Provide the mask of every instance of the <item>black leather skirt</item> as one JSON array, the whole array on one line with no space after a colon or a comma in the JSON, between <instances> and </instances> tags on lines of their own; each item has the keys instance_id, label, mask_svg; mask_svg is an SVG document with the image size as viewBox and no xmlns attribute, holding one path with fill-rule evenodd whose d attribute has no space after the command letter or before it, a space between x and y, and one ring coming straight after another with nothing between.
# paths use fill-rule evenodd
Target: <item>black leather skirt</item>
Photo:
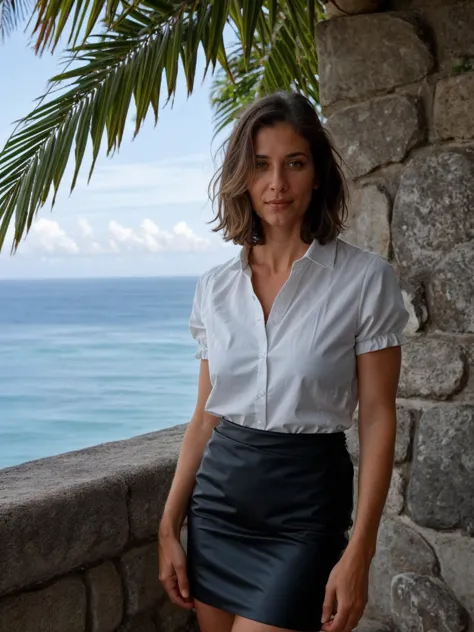
<instances>
[{"instance_id":1,"label":"black leather skirt","mask_svg":"<svg viewBox=\"0 0 474 632\"><path fill-rule=\"evenodd\" d=\"M326 584L330 572L341 556L348 542L348 531L352 525L353 483L353 466L347 450L345 433L292 434L252 429L222 419L215 429L205 449L190 502L188 516L188 574L192 596L199 601L249 619L278 627L300 631L319 631Z\"/></svg>"}]
</instances>

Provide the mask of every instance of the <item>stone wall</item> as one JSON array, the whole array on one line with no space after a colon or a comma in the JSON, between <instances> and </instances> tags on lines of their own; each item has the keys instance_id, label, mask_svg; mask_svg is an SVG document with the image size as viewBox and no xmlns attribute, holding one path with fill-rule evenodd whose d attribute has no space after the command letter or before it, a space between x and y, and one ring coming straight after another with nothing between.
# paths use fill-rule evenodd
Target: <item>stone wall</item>
<instances>
[{"instance_id":1,"label":"stone wall","mask_svg":"<svg viewBox=\"0 0 474 632\"><path fill-rule=\"evenodd\" d=\"M474 632L474 1L393 0L388 10L367 14L333 18L318 26L317 37L321 74L321 97L329 131L343 159L350 190L350 219L345 239L389 258L398 274L411 318L408 328L410 339L404 350L399 393L399 424L395 468L370 580L370 599L366 614L385 623L375 624L370 630L395 629L413 632ZM349 434L351 451L357 464L358 456L356 426Z\"/></svg>"},{"instance_id":2,"label":"stone wall","mask_svg":"<svg viewBox=\"0 0 474 632\"><path fill-rule=\"evenodd\" d=\"M179 426L168 430L37 461L0 471L0 632L192 632L197 630L194 615L171 605L158 580L156 530L173 474L184 427Z\"/></svg>"}]
</instances>

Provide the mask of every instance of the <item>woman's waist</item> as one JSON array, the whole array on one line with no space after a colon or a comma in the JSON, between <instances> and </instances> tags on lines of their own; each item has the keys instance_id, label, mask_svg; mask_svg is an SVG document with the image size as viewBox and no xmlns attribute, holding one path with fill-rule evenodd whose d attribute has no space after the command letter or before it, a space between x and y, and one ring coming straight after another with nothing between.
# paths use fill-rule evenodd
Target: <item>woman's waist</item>
<instances>
[{"instance_id":1,"label":"woman's waist","mask_svg":"<svg viewBox=\"0 0 474 632\"><path fill-rule=\"evenodd\" d=\"M277 454L290 454L295 457L300 456L306 456L313 457L319 453L326 455L340 453L346 453L346 435L344 431L333 428L324 432L290 432L282 430L261 429L252 424L252 419L245 419L237 422L222 416L215 430L217 434L246 446L268 451Z\"/></svg>"},{"instance_id":2,"label":"woman's waist","mask_svg":"<svg viewBox=\"0 0 474 632\"><path fill-rule=\"evenodd\" d=\"M229 412L215 411L208 409L208 412L224 420L239 426L253 430L263 431L267 433L278 435L323 435L344 433L352 426L352 414L340 414L339 412L322 410L304 412L304 414L291 414L291 410L286 415L284 411L258 411L233 414Z\"/></svg>"}]
</instances>

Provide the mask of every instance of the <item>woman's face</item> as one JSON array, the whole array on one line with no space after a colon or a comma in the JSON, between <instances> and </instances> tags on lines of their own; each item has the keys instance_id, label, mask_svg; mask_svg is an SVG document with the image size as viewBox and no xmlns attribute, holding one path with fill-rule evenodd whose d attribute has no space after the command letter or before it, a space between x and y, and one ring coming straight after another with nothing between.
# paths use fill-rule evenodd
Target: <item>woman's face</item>
<instances>
[{"instance_id":1,"label":"woman's face","mask_svg":"<svg viewBox=\"0 0 474 632\"><path fill-rule=\"evenodd\" d=\"M264 223L271 227L291 229L296 225L301 225L305 213L310 203L313 191L317 185L315 169L308 141L294 131L292 126L286 123L279 123L270 127L265 127L258 131L254 140L255 166L255 173L249 177L248 190L254 210Z\"/></svg>"}]
</instances>

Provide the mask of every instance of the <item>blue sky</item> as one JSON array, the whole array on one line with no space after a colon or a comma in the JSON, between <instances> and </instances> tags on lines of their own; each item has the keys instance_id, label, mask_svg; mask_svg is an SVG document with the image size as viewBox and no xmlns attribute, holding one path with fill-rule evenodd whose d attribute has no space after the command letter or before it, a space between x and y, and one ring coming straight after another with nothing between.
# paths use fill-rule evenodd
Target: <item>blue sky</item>
<instances>
[{"instance_id":1,"label":"blue sky","mask_svg":"<svg viewBox=\"0 0 474 632\"><path fill-rule=\"evenodd\" d=\"M173 106L163 108L157 128L151 115L136 139L132 141L132 111L126 135L119 153L111 158L101 154L90 184L86 184L87 162L75 190L69 196L70 163L53 211L48 204L41 209L31 230L15 255L10 255L10 241L6 242L0 257L0 278L29 278L119 276L194 275L234 256L238 247L224 243L219 235L212 233L208 222L212 217L212 209L207 197L207 187L215 166L213 157L223 138L213 140L212 114L209 102L210 77L201 85L200 74L193 96L187 99L183 80ZM12 123L32 110L35 99L44 93L48 79L56 74L60 68L61 50L54 56L46 52L41 58L34 55L27 36L19 31L0 46L0 81L3 97L0 101L0 143L2 148L13 128Z\"/></svg>"}]
</instances>

